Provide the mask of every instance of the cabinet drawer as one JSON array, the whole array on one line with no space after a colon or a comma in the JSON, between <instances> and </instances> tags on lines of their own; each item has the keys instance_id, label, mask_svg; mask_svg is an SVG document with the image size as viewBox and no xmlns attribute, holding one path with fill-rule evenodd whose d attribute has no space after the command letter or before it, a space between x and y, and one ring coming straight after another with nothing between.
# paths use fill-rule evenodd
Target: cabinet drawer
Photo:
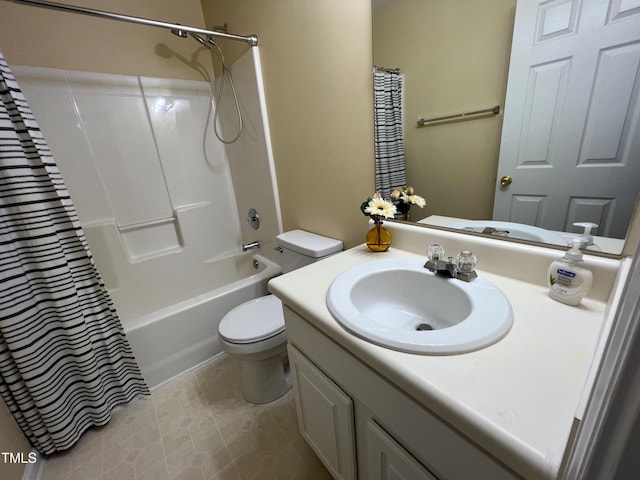
<instances>
[{"instance_id":1,"label":"cabinet drawer","mask_svg":"<svg viewBox=\"0 0 640 480\"><path fill-rule=\"evenodd\" d=\"M367 461L368 479L373 480L438 480L372 419L368 419L366 423L367 451Z\"/></svg>"}]
</instances>

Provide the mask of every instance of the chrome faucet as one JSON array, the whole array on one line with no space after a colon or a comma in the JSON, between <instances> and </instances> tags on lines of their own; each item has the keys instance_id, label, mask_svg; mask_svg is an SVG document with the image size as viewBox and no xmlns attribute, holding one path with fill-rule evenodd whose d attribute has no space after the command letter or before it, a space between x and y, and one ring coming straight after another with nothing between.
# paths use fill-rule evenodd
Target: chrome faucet
<instances>
[{"instance_id":1,"label":"chrome faucet","mask_svg":"<svg viewBox=\"0 0 640 480\"><path fill-rule=\"evenodd\" d=\"M481 233L486 235L490 235L504 237L508 237L510 233L509 230L499 229L492 227L484 227L480 232L477 227L469 226L463 228L463 230L477 233Z\"/></svg>"},{"instance_id":2,"label":"chrome faucet","mask_svg":"<svg viewBox=\"0 0 640 480\"><path fill-rule=\"evenodd\" d=\"M453 262L453 258L449 256L448 260L443 260L440 258L444 256L444 248L438 244L433 244L429 246L427 251L428 259L424 266L426 268L432 272L448 276L454 278L456 277L456 266Z\"/></svg>"},{"instance_id":3,"label":"chrome faucet","mask_svg":"<svg viewBox=\"0 0 640 480\"><path fill-rule=\"evenodd\" d=\"M491 235L505 237L509 236L510 231L502 229L498 229L491 227L485 227L482 231L481 233Z\"/></svg>"},{"instance_id":4,"label":"chrome faucet","mask_svg":"<svg viewBox=\"0 0 640 480\"><path fill-rule=\"evenodd\" d=\"M242 245L242 251L245 252L251 249L255 249L260 248L260 242L256 240L257 241L255 241L245 244Z\"/></svg>"},{"instance_id":5,"label":"chrome faucet","mask_svg":"<svg viewBox=\"0 0 640 480\"><path fill-rule=\"evenodd\" d=\"M426 268L432 272L452 278L456 278L464 281L469 282L478 277L475 271L475 266L477 262L475 255L471 252L466 250L459 253L456 261L450 256L445 260L440 259L444 256L444 248L438 244L431 244L427 251L428 259L424 266Z\"/></svg>"}]
</instances>

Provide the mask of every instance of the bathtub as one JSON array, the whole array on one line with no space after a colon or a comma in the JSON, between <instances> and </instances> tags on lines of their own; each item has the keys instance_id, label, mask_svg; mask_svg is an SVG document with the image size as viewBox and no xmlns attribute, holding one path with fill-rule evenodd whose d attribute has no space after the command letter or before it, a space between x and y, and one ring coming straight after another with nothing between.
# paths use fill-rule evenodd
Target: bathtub
<instances>
[{"instance_id":1,"label":"bathtub","mask_svg":"<svg viewBox=\"0 0 640 480\"><path fill-rule=\"evenodd\" d=\"M203 264L202 272L190 272L189 277L169 279L167 283L175 285L171 295L163 294L154 296L147 288L144 292L110 291L113 300L126 333L143 375L150 388L154 388L223 353L217 334L220 321L229 310L244 302L268 294L267 285L269 279L281 273L280 266L261 255L240 254Z\"/></svg>"}]
</instances>

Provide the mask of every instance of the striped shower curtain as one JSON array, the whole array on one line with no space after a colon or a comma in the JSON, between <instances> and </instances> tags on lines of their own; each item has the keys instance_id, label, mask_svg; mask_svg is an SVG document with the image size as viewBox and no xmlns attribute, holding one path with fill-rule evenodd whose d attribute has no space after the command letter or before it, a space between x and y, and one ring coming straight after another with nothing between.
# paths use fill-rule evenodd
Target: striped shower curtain
<instances>
[{"instance_id":1,"label":"striped shower curtain","mask_svg":"<svg viewBox=\"0 0 640 480\"><path fill-rule=\"evenodd\" d=\"M40 453L48 454L71 447L87 428L107 423L115 406L130 400L138 394L149 394L110 298L97 272L81 226L63 180L31 111L8 66L0 53L0 394L25 435Z\"/></svg>"},{"instance_id":2,"label":"striped shower curtain","mask_svg":"<svg viewBox=\"0 0 640 480\"><path fill-rule=\"evenodd\" d=\"M375 188L384 198L388 198L395 188L406 186L406 172L404 151L402 97L403 99L404 77L398 74L374 71L374 130L375 152Z\"/></svg>"}]
</instances>

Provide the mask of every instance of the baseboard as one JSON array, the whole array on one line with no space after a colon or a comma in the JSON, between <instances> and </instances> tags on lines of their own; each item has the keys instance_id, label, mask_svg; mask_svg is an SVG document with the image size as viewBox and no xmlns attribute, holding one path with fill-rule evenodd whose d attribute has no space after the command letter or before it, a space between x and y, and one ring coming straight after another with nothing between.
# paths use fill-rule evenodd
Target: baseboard
<instances>
[{"instance_id":1,"label":"baseboard","mask_svg":"<svg viewBox=\"0 0 640 480\"><path fill-rule=\"evenodd\" d=\"M173 376L150 388L151 393L185 376L202 367L227 355L226 352L223 351L215 355Z\"/></svg>"}]
</instances>

